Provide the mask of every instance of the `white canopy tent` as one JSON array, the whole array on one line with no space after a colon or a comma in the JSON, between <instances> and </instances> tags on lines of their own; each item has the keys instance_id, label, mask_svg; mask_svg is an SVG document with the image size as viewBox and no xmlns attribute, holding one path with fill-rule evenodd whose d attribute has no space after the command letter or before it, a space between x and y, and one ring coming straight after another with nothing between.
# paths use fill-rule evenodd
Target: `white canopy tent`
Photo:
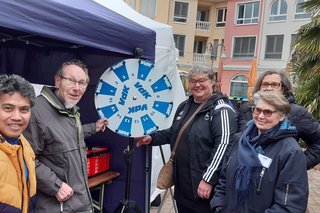
<instances>
[{"instance_id":1,"label":"white canopy tent","mask_svg":"<svg viewBox=\"0 0 320 213\"><path fill-rule=\"evenodd\" d=\"M160 71L164 74L168 76L173 86L174 98L174 105L173 112L175 112L179 104L186 98L183 86L180 79L178 70L176 62L177 54L174 42L173 35L172 27L155 21L149 18L142 15L133 9L123 1L119 0L95 0L95 1L113 11L147 28L154 30L156 33L156 42L155 61L155 65L154 70ZM150 201L154 200L161 190L156 187L157 176L163 164L161 158L160 149L157 147L153 147L152 154L152 167L151 176ZM166 146L162 146L166 159L168 159L170 155L170 149L169 145L164 145ZM171 122L169 122L161 128L165 129L171 126ZM170 121L173 119L174 113L171 113L170 117Z\"/></svg>"}]
</instances>

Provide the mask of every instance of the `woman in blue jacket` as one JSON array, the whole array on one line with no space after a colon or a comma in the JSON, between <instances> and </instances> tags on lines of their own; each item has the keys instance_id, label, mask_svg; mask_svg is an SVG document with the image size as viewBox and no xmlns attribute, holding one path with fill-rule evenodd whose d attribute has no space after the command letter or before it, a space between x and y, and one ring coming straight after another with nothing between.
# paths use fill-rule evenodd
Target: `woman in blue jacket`
<instances>
[{"instance_id":1,"label":"woman in blue jacket","mask_svg":"<svg viewBox=\"0 0 320 213\"><path fill-rule=\"evenodd\" d=\"M250 121L239 141L232 146L225 158L219 180L219 184L215 188L215 193L211 202L211 206L214 212L247 212L245 213L262 212L294 212L301 213L306 211L308 196L308 184L306 160L302 151L295 139L297 132L295 127L290 125L286 117L290 110L290 104L281 94L275 93L258 91L254 96L253 120Z\"/></svg>"}]
</instances>

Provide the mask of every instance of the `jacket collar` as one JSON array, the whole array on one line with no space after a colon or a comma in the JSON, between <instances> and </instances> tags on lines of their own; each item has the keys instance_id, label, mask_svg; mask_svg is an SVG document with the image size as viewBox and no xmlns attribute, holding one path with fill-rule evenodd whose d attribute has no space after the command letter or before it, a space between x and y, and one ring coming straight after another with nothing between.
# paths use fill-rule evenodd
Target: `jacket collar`
<instances>
[{"instance_id":1,"label":"jacket collar","mask_svg":"<svg viewBox=\"0 0 320 213\"><path fill-rule=\"evenodd\" d=\"M2 135L0 135L0 150L1 150L7 154L10 155L15 155L15 154L18 150L20 147L20 145L16 144L11 144L7 141L6 141ZM20 135L18 140L22 139L21 138L21 135Z\"/></svg>"},{"instance_id":2,"label":"jacket collar","mask_svg":"<svg viewBox=\"0 0 320 213\"><path fill-rule=\"evenodd\" d=\"M297 131L296 127L291 125L289 121L288 121L286 117L283 121L279 122L280 123L271 129L263 133L259 136L257 144L262 146L264 147L280 139L288 137L296 137L297 133ZM243 135L247 135L251 132L253 132L253 129L256 129L256 127L253 120L251 120L247 123L247 127Z\"/></svg>"},{"instance_id":3,"label":"jacket collar","mask_svg":"<svg viewBox=\"0 0 320 213\"><path fill-rule=\"evenodd\" d=\"M213 93L209 98L207 102L204 107L203 107L201 111L205 111L209 109L211 108L209 107L213 108L213 102L214 104L217 100L224 99L222 100L227 100L227 97L223 95L220 93ZM194 98L191 94L189 97L189 102L190 100L194 101Z\"/></svg>"},{"instance_id":4,"label":"jacket collar","mask_svg":"<svg viewBox=\"0 0 320 213\"><path fill-rule=\"evenodd\" d=\"M44 86L40 94L42 96L55 108L61 113L75 116L78 112L79 111L79 107L77 106L76 105L69 109L66 109L64 105L58 97L56 96L54 87L50 87Z\"/></svg>"}]
</instances>

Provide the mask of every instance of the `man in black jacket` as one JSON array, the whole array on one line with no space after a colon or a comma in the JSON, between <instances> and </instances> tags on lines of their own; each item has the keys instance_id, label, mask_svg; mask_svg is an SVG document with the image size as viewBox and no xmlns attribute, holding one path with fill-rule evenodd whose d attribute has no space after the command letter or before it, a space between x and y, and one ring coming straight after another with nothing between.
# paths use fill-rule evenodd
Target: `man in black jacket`
<instances>
[{"instance_id":1,"label":"man in black jacket","mask_svg":"<svg viewBox=\"0 0 320 213\"><path fill-rule=\"evenodd\" d=\"M295 104L295 99L292 93L292 87L290 81L284 72L273 71L271 70L263 73L258 79L254 89L253 90L253 94L260 90L264 91L277 92L281 93L287 98L290 103L291 107L291 111L287 117L292 125L296 126L298 131L297 142L300 138L307 144L307 148L304 152L306 158L307 164L307 168L309 169L315 166L320 163L320 123L309 113L307 109L299 105ZM246 122L252 119L252 108L253 104L249 102L240 107L238 112L239 126L239 131L242 132L246 127Z\"/></svg>"}]
</instances>

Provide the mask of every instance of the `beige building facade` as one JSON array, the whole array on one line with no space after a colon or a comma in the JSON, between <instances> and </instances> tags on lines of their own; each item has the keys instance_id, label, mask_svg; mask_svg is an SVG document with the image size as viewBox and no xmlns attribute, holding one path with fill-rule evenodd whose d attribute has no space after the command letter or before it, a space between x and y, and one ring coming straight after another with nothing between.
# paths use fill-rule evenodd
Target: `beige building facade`
<instances>
[{"instance_id":1,"label":"beige building facade","mask_svg":"<svg viewBox=\"0 0 320 213\"><path fill-rule=\"evenodd\" d=\"M218 62L224 51L224 31L226 19L226 14L227 0L163 0L159 1L153 0L125 0L126 3L140 13L159 22L172 26L176 45L179 51L178 66L183 81L183 75L187 74L190 68L194 65L198 65L209 69L213 69L216 72L218 68Z\"/></svg>"},{"instance_id":2,"label":"beige building facade","mask_svg":"<svg viewBox=\"0 0 320 213\"><path fill-rule=\"evenodd\" d=\"M305 24L310 22L311 16L299 6L300 4L308 0L281 1L283 0L125 0L128 4L140 13L152 19L172 26L174 35L174 39L176 47L179 51L178 66L182 80L193 65L199 65L216 72L218 84L222 92L235 100L247 100L248 79L248 75L252 67L257 67L254 69L259 75L266 70L286 71L294 48L294 43L298 29Z\"/></svg>"}]
</instances>

